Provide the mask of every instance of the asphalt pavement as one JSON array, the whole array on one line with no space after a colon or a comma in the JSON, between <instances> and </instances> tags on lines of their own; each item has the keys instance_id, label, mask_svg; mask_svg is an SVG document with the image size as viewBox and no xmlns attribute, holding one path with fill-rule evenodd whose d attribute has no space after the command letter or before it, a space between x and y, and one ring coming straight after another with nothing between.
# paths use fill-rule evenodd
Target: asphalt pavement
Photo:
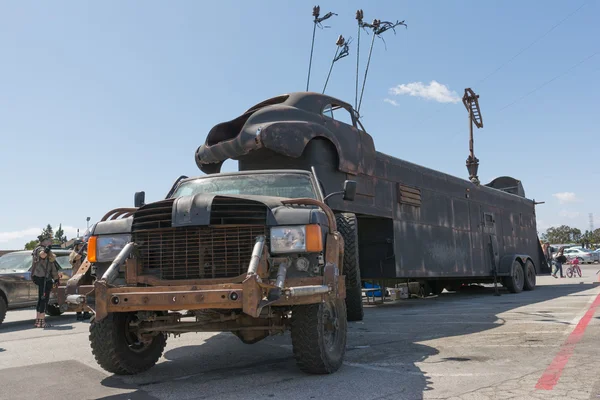
<instances>
[{"instance_id":1,"label":"asphalt pavement","mask_svg":"<svg viewBox=\"0 0 600 400\"><path fill-rule=\"evenodd\" d=\"M0 329L0 399L237 399L359 399L364 400L411 399L600 399L600 310L600 282L595 274L600 265L583 265L583 278L557 279L547 276L538 277L538 286L535 291L511 294L504 290L498 298L490 286L469 288L458 293L443 293L437 297L405 300L378 305L366 305L364 321L350 323L345 363L337 373L325 376L310 376L299 371L294 362L289 334L269 338L253 345L245 345L231 333L213 334L192 333L169 338L164 355L153 369L135 376L114 376L101 369L94 360L88 341L88 323L76 321L73 314L47 318L55 327L44 330L33 329L35 310L10 311Z\"/></svg>"}]
</instances>

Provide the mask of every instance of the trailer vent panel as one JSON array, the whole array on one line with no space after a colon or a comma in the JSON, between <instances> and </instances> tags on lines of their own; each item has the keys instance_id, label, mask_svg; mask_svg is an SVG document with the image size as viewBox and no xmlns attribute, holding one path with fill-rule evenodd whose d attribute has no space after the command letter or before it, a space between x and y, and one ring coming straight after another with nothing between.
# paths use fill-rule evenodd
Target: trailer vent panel
<instances>
[{"instance_id":1,"label":"trailer vent panel","mask_svg":"<svg viewBox=\"0 0 600 400\"><path fill-rule=\"evenodd\" d=\"M397 193L398 203L405 204L417 207L421 207L421 190L417 188L404 185L400 184L397 184Z\"/></svg>"}]
</instances>

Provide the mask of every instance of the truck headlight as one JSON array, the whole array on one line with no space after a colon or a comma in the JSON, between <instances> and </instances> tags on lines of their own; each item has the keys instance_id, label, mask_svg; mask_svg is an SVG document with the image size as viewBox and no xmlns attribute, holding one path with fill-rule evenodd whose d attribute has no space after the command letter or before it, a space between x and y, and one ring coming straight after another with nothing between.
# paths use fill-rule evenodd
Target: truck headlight
<instances>
[{"instance_id":1,"label":"truck headlight","mask_svg":"<svg viewBox=\"0 0 600 400\"><path fill-rule=\"evenodd\" d=\"M131 234L119 234L121 235L102 236L90 237L90 243L92 238L95 246L91 246L88 241L88 260L91 262L112 262L131 239Z\"/></svg>"},{"instance_id":2,"label":"truck headlight","mask_svg":"<svg viewBox=\"0 0 600 400\"><path fill-rule=\"evenodd\" d=\"M280 226L271 228L270 245L271 253L276 254L314 252L320 252L323 248L321 229L319 225L312 224L301 226Z\"/></svg>"}]
</instances>

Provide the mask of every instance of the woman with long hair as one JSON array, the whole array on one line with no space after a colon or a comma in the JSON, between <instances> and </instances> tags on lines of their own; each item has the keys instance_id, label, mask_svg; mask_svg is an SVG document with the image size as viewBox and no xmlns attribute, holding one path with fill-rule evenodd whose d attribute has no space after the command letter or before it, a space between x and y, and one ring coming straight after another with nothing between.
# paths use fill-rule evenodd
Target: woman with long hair
<instances>
[{"instance_id":1,"label":"woman with long hair","mask_svg":"<svg viewBox=\"0 0 600 400\"><path fill-rule=\"evenodd\" d=\"M553 277L558 278L556 275L559 270L560 270L560 272L561 278L565 278L563 271L562 264L566 262L567 260L565 255L564 257L564 254L565 246L561 246L558 251L555 260L556 269L552 275Z\"/></svg>"}]
</instances>

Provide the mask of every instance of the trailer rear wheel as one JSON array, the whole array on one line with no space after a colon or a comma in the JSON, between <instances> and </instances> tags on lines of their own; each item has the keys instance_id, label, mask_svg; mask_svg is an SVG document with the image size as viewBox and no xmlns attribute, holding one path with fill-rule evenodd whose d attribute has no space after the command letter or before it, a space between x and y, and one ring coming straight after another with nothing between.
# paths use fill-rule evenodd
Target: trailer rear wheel
<instances>
[{"instance_id":1,"label":"trailer rear wheel","mask_svg":"<svg viewBox=\"0 0 600 400\"><path fill-rule=\"evenodd\" d=\"M441 294L444 289L444 287L443 282L439 281L427 281L426 284L427 284L429 293L426 294L430 293L434 295L438 295Z\"/></svg>"},{"instance_id":2,"label":"trailer rear wheel","mask_svg":"<svg viewBox=\"0 0 600 400\"><path fill-rule=\"evenodd\" d=\"M519 293L523 290L525 278L523 268L521 264L517 259L513 263L511 276L504 277L503 282L504 280L504 286L512 293Z\"/></svg>"},{"instance_id":3,"label":"trailer rear wheel","mask_svg":"<svg viewBox=\"0 0 600 400\"><path fill-rule=\"evenodd\" d=\"M358 236L357 218L354 214L348 213L336 214L336 219L337 227L344 241L344 256L342 272L345 276L346 294L346 305L348 321L362 321L364 313L363 310L361 280L359 261Z\"/></svg>"},{"instance_id":4,"label":"trailer rear wheel","mask_svg":"<svg viewBox=\"0 0 600 400\"><path fill-rule=\"evenodd\" d=\"M535 289L536 283L536 273L534 265L532 261L528 259L524 267L524 284L523 289L528 291L533 290Z\"/></svg>"},{"instance_id":5,"label":"trailer rear wheel","mask_svg":"<svg viewBox=\"0 0 600 400\"><path fill-rule=\"evenodd\" d=\"M458 292L460 289L462 285L462 283L460 282L447 282L445 286L445 289L450 292Z\"/></svg>"}]
</instances>

